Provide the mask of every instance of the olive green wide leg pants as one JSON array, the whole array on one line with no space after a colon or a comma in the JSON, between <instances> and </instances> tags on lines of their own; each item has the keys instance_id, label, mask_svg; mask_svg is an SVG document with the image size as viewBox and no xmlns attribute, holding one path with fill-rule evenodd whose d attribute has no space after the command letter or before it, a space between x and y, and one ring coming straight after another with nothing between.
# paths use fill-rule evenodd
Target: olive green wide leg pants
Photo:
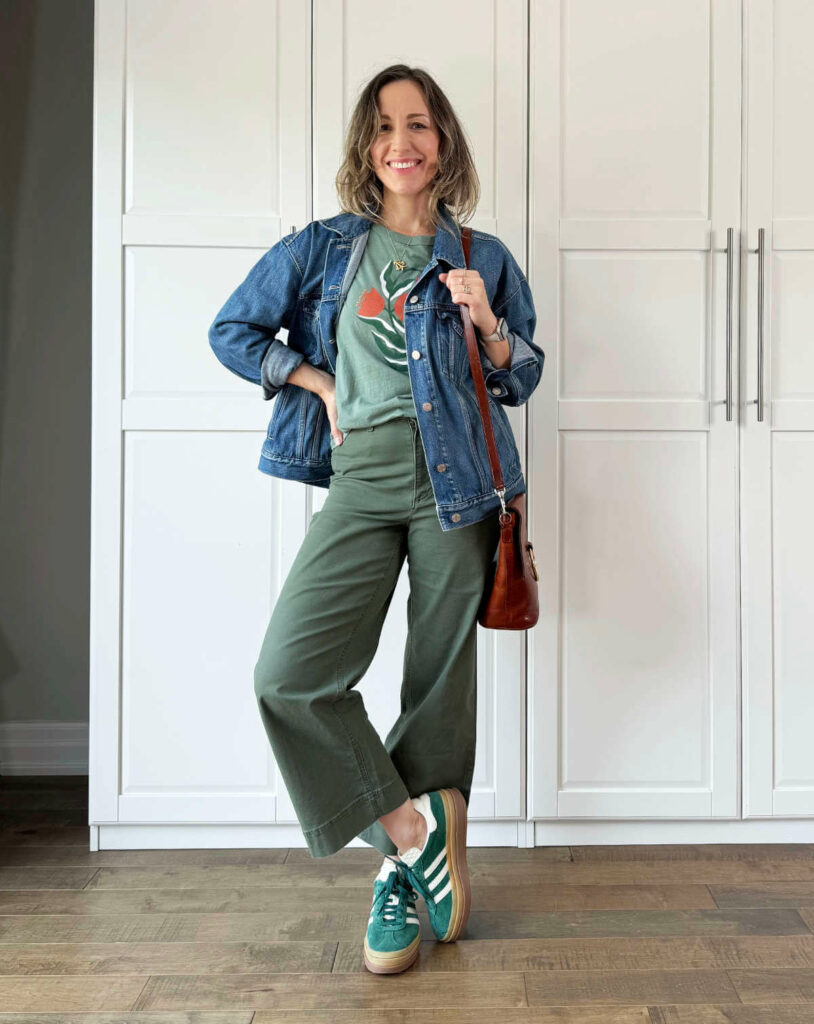
<instances>
[{"instance_id":1,"label":"olive green wide leg pants","mask_svg":"<svg viewBox=\"0 0 814 1024\"><path fill-rule=\"evenodd\" d=\"M421 439L414 417L400 417L374 427L354 427L331 453L334 473L323 507L315 513L274 606L254 673L255 689L262 721L312 857L330 856L358 836L387 855L398 851L377 819L413 797L437 788L458 787L468 805L475 760L476 725L477 611L498 541L498 516L446 532L440 528ZM409 576L408 625L400 693L400 713L383 743L370 722L360 693L355 689L374 657L383 623L406 556Z\"/></svg>"}]
</instances>

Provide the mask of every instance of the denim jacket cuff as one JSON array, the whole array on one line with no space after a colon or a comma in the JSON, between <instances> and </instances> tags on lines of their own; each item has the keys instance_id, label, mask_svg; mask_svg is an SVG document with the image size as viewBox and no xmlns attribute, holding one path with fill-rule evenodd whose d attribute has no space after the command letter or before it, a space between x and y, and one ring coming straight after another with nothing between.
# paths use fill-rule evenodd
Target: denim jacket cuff
<instances>
[{"instance_id":1,"label":"denim jacket cuff","mask_svg":"<svg viewBox=\"0 0 814 1024\"><path fill-rule=\"evenodd\" d=\"M485 385L488 393L498 398L506 397L513 390L512 371L522 363L536 362L537 358L534 352L521 336L515 332L510 331L508 338L510 350L510 361L508 367L496 368L486 354L485 349L479 345Z\"/></svg>"},{"instance_id":2,"label":"denim jacket cuff","mask_svg":"<svg viewBox=\"0 0 814 1024\"><path fill-rule=\"evenodd\" d=\"M304 354L290 347L279 339L275 338L270 344L261 364L261 383L263 390L263 398L267 400L272 399L278 392L291 374L304 360Z\"/></svg>"}]
</instances>

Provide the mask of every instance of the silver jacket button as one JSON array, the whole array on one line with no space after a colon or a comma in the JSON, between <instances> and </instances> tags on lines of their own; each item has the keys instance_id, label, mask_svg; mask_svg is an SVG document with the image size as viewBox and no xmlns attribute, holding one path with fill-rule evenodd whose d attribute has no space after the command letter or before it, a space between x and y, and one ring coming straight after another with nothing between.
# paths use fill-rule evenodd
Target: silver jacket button
<instances>
[{"instance_id":1,"label":"silver jacket button","mask_svg":"<svg viewBox=\"0 0 814 1024\"><path fill-rule=\"evenodd\" d=\"M501 393L501 388L497 386L491 389L492 393L495 395L500 395Z\"/></svg>"},{"instance_id":2,"label":"silver jacket button","mask_svg":"<svg viewBox=\"0 0 814 1024\"><path fill-rule=\"evenodd\" d=\"M414 360L421 358L421 354L420 351L416 350L412 350L411 355Z\"/></svg>"},{"instance_id":3,"label":"silver jacket button","mask_svg":"<svg viewBox=\"0 0 814 1024\"><path fill-rule=\"evenodd\" d=\"M415 303L419 300L417 295L413 295L412 297L411 295L410 301L411 303Z\"/></svg>"},{"instance_id":4,"label":"silver jacket button","mask_svg":"<svg viewBox=\"0 0 814 1024\"><path fill-rule=\"evenodd\" d=\"M428 401L426 401L422 403L422 409L425 411L430 411L432 408L432 403Z\"/></svg>"}]
</instances>

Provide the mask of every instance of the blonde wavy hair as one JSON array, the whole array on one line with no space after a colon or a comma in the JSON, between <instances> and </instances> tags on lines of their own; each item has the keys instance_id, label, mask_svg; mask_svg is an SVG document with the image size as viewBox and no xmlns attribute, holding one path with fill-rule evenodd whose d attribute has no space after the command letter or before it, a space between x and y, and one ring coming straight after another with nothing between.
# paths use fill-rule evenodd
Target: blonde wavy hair
<instances>
[{"instance_id":1,"label":"blonde wavy hair","mask_svg":"<svg viewBox=\"0 0 814 1024\"><path fill-rule=\"evenodd\" d=\"M353 110L345 136L343 158L335 180L341 211L357 214L382 225L381 210L384 189L375 172L370 155L370 148L380 129L382 123L377 101L379 90L391 82L407 79L415 82L423 92L432 120L439 134L438 169L431 185L428 200L428 213L436 228L441 221L438 205L443 204L458 226L465 223L474 215L480 196L480 186L466 134L446 95L428 72L421 68L395 63L379 71L363 88Z\"/></svg>"}]
</instances>

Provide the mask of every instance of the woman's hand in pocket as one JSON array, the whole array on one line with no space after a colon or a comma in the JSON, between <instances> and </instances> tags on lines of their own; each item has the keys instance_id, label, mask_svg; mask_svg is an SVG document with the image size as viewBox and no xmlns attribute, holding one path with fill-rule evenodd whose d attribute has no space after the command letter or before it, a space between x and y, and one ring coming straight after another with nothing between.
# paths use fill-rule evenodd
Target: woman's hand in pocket
<instances>
[{"instance_id":1,"label":"woman's hand in pocket","mask_svg":"<svg viewBox=\"0 0 814 1024\"><path fill-rule=\"evenodd\" d=\"M288 377L288 381L315 393L322 399L326 407L330 425L331 435L336 444L341 444L344 439L342 433L336 425L337 412L335 394L335 375L316 367L304 360Z\"/></svg>"},{"instance_id":2,"label":"woman's hand in pocket","mask_svg":"<svg viewBox=\"0 0 814 1024\"><path fill-rule=\"evenodd\" d=\"M342 432L337 426L337 412L335 388L335 379L332 375L326 374L327 379L323 389L320 394L326 407L330 425L331 436L337 445L342 444L344 439Z\"/></svg>"}]
</instances>

